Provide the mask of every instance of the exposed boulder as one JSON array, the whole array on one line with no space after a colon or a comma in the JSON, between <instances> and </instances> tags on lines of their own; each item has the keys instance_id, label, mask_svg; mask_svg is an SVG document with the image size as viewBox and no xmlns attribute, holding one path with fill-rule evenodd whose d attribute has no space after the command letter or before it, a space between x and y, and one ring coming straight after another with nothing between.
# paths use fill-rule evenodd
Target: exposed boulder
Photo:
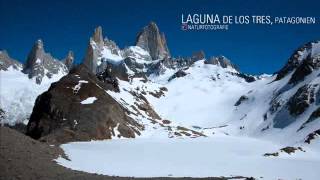
<instances>
[{"instance_id":1,"label":"exposed boulder","mask_svg":"<svg viewBox=\"0 0 320 180\"><path fill-rule=\"evenodd\" d=\"M161 34L158 27L154 22L150 22L149 26L144 27L142 31L138 34L136 42L136 46L138 46L147 51L148 51L151 56L153 60L160 59L162 59L166 57L170 57L170 53L168 48L167 45L165 37L163 33Z\"/></svg>"},{"instance_id":2,"label":"exposed boulder","mask_svg":"<svg viewBox=\"0 0 320 180\"><path fill-rule=\"evenodd\" d=\"M55 74L66 74L68 71L67 67L61 62L54 58L49 54L45 52L42 40L38 40L34 45L30 53L29 54L24 67L23 72L27 74L28 74L29 78L34 78L35 76L36 82L37 84L41 84L43 78L46 76L50 78Z\"/></svg>"},{"instance_id":3,"label":"exposed boulder","mask_svg":"<svg viewBox=\"0 0 320 180\"><path fill-rule=\"evenodd\" d=\"M13 68L17 70L21 70L23 66L21 63L16 60L11 58L8 54L7 51L3 50L4 51L0 51L0 70L4 70L4 71L8 70L8 68L12 66Z\"/></svg>"},{"instance_id":4,"label":"exposed boulder","mask_svg":"<svg viewBox=\"0 0 320 180\"><path fill-rule=\"evenodd\" d=\"M72 141L87 141L93 139L109 139L113 137L119 137L134 138L143 129L143 125L139 124L128 116L126 110L105 91L109 88L104 83L98 80L96 76L89 71L85 66L81 65L74 69L66 76L59 81L52 84L48 91L40 95L37 99L27 127L27 134L33 138L56 143L64 143ZM85 103L83 102L89 98L94 98L94 102Z\"/></svg>"}]
</instances>

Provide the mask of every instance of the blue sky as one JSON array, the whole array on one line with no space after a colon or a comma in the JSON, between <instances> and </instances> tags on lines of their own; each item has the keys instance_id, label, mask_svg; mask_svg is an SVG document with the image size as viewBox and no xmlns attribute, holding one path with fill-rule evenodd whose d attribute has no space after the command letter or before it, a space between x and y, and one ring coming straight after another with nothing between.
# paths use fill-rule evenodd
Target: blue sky
<instances>
[{"instance_id":1,"label":"blue sky","mask_svg":"<svg viewBox=\"0 0 320 180\"><path fill-rule=\"evenodd\" d=\"M34 42L39 38L43 39L46 51L58 58L63 58L69 50L74 50L77 62L82 62L89 38L96 26L101 25L105 36L115 41L121 48L134 44L137 33L151 21L156 21L161 31L165 33L170 51L173 56L189 56L195 51L204 50L207 56L223 55L239 66L243 72L252 74L267 73L272 73L280 69L294 50L301 45L310 41L320 39L320 1L316 0L304 1L277 1L273 0L265 1L249 0L245 1L203 0L184 1L172 0L126 0L116 0L112 1L94 0L87 1L71 0L66 1L60 0L49 1L31 0L0 0L1 27L0 32L0 48L7 50L12 57L24 62ZM317 25L232 25L228 31L184 31L180 30L182 13L186 14L190 13L209 13L225 15L260 15L283 16L313 16L317 18Z\"/></svg>"}]
</instances>

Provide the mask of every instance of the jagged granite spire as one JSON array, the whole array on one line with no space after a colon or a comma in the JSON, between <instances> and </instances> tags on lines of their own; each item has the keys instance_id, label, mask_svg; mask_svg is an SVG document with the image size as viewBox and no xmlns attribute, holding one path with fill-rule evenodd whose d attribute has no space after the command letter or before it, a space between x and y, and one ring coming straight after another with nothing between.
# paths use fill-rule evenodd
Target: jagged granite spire
<instances>
[{"instance_id":1,"label":"jagged granite spire","mask_svg":"<svg viewBox=\"0 0 320 180\"><path fill-rule=\"evenodd\" d=\"M43 43L41 39L38 39L33 46L27 58L23 72L29 73L29 69L30 71L36 63L41 63L41 61L43 58L45 54L43 47ZM39 60L38 61L38 62L35 61Z\"/></svg>"},{"instance_id":2,"label":"jagged granite spire","mask_svg":"<svg viewBox=\"0 0 320 180\"><path fill-rule=\"evenodd\" d=\"M98 46L103 46L104 42L103 37L102 28L101 26L97 26L99 27L95 28L94 33L92 37L92 40L96 43L97 43Z\"/></svg>"},{"instance_id":3,"label":"jagged granite spire","mask_svg":"<svg viewBox=\"0 0 320 180\"><path fill-rule=\"evenodd\" d=\"M66 57L63 61L66 66L67 67L69 71L73 68L74 62L74 55L73 51L69 51Z\"/></svg>"},{"instance_id":4,"label":"jagged granite spire","mask_svg":"<svg viewBox=\"0 0 320 180\"><path fill-rule=\"evenodd\" d=\"M120 49L116 44L114 41L110 40L107 38L103 39L102 29L99 25L94 31L93 35L90 39L83 63L89 70L91 72L95 74L99 73L104 71L106 67L108 61L112 61L115 56L118 60L123 58L122 53Z\"/></svg>"},{"instance_id":5,"label":"jagged granite spire","mask_svg":"<svg viewBox=\"0 0 320 180\"><path fill-rule=\"evenodd\" d=\"M166 42L165 36L162 32L161 34L158 27L154 22L150 22L150 24L142 29L142 30L138 35L136 41L136 46L138 46L144 49L149 52L153 60L160 59L171 56Z\"/></svg>"},{"instance_id":6,"label":"jagged granite spire","mask_svg":"<svg viewBox=\"0 0 320 180\"><path fill-rule=\"evenodd\" d=\"M35 42L35 43L28 56L23 70L24 73L28 74L29 78L31 78L35 77L36 81L37 84L41 84L42 80L45 75L49 78L51 78L53 74L63 73L67 73L68 71L65 65L61 62L52 57L50 54L45 52L43 43L41 39L40 39Z\"/></svg>"}]
</instances>

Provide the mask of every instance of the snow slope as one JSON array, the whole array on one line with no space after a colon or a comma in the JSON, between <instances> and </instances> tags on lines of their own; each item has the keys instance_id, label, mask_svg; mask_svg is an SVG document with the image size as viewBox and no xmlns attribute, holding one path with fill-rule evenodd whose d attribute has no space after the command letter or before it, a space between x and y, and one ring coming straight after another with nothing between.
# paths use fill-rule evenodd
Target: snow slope
<instances>
[{"instance_id":1,"label":"snow slope","mask_svg":"<svg viewBox=\"0 0 320 180\"><path fill-rule=\"evenodd\" d=\"M21 72L21 69L15 69L11 67L6 71L0 71L0 105L1 109L3 109L5 113L5 117L1 123L9 124L10 125L14 125L18 123L22 123L26 124L28 123L28 119L31 113L36 99L39 95L47 90L50 86L52 82L58 81L61 77L65 75L65 72L61 71L57 74L53 74L51 78L44 76L41 84L37 84L35 78L31 79L28 78L28 75Z\"/></svg>"}]
</instances>

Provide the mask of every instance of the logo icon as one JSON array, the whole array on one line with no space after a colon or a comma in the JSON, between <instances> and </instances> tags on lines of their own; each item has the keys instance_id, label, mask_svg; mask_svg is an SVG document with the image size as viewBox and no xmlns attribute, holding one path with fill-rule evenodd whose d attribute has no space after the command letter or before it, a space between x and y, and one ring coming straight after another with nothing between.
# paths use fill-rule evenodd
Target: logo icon
<instances>
[{"instance_id":1,"label":"logo icon","mask_svg":"<svg viewBox=\"0 0 320 180\"><path fill-rule=\"evenodd\" d=\"M181 30L185 31L188 30L188 24L186 23L182 23Z\"/></svg>"}]
</instances>

